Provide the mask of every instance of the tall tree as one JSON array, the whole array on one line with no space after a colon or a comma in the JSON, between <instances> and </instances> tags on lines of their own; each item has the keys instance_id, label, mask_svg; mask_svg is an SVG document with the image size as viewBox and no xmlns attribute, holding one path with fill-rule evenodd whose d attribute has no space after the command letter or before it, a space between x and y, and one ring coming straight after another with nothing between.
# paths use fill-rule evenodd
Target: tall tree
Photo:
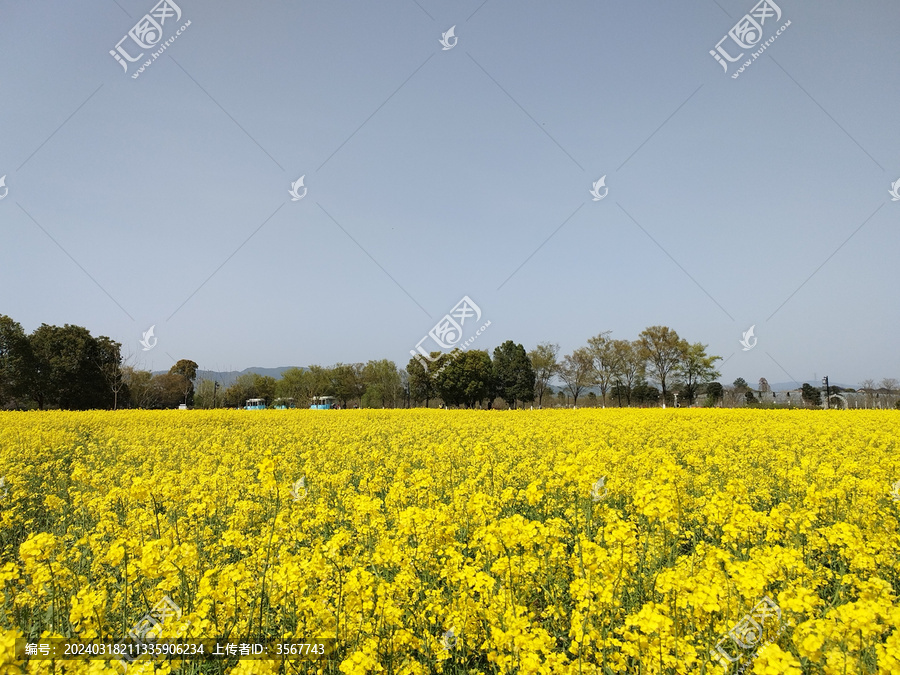
<instances>
[{"instance_id":1,"label":"tall tree","mask_svg":"<svg viewBox=\"0 0 900 675\"><path fill-rule=\"evenodd\" d=\"M153 392L154 407L166 409L176 408L183 401L185 394L185 385L186 379L182 374L167 373L154 375L151 380L151 385Z\"/></svg>"},{"instance_id":2,"label":"tall tree","mask_svg":"<svg viewBox=\"0 0 900 675\"><path fill-rule=\"evenodd\" d=\"M664 408L667 394L667 384L675 373L683 354L683 342L675 331L666 326L650 326L641 332L638 339L640 343L641 355L647 363L648 373L661 385Z\"/></svg>"},{"instance_id":3,"label":"tall tree","mask_svg":"<svg viewBox=\"0 0 900 675\"><path fill-rule=\"evenodd\" d=\"M330 369L334 394L343 408L347 408L349 402L361 399L365 391L364 374L364 367L362 363L346 364L338 363Z\"/></svg>"},{"instance_id":4,"label":"tall tree","mask_svg":"<svg viewBox=\"0 0 900 675\"><path fill-rule=\"evenodd\" d=\"M183 376L189 380L194 381L196 377L198 369L198 364L192 360L182 359L172 366L169 371L170 374L178 374Z\"/></svg>"},{"instance_id":5,"label":"tall tree","mask_svg":"<svg viewBox=\"0 0 900 675\"><path fill-rule=\"evenodd\" d=\"M94 362L107 384L113 395L113 409L117 410L119 402L119 396L127 387L122 372L121 344L101 335L95 342Z\"/></svg>"},{"instance_id":6,"label":"tall tree","mask_svg":"<svg viewBox=\"0 0 900 675\"><path fill-rule=\"evenodd\" d=\"M874 405L875 385L875 380L870 378L860 381L860 392L864 392L865 396L865 405L867 409L870 405Z\"/></svg>"},{"instance_id":7,"label":"tall tree","mask_svg":"<svg viewBox=\"0 0 900 675\"><path fill-rule=\"evenodd\" d=\"M303 408L309 407L313 396L317 395L315 378L310 371L299 368L290 368L281 374L281 378L276 382L275 395L281 398L293 398L297 406Z\"/></svg>"},{"instance_id":8,"label":"tall tree","mask_svg":"<svg viewBox=\"0 0 900 675\"><path fill-rule=\"evenodd\" d=\"M489 353L479 350L467 351L455 350L450 354L440 357L435 377L435 388L445 405L474 407L479 402L487 406L492 399L495 388L493 377L493 369Z\"/></svg>"},{"instance_id":9,"label":"tall tree","mask_svg":"<svg viewBox=\"0 0 900 675\"><path fill-rule=\"evenodd\" d=\"M710 355L706 353L707 346L698 342L693 344L681 341L682 355L677 367L677 372L683 381L682 391L687 398L689 405L693 403L700 385L712 381L721 374L714 367L716 360L722 360L719 356Z\"/></svg>"},{"instance_id":10,"label":"tall tree","mask_svg":"<svg viewBox=\"0 0 900 675\"><path fill-rule=\"evenodd\" d=\"M648 404L656 404L659 400L660 392L656 387L650 386L647 381L641 378L634 385L632 393L632 398L634 402L641 405Z\"/></svg>"},{"instance_id":11,"label":"tall tree","mask_svg":"<svg viewBox=\"0 0 900 675\"><path fill-rule=\"evenodd\" d=\"M55 405L63 409L78 409L107 408L112 406L113 396L100 369L96 366L100 349L97 342L86 328L67 324L62 327L43 324L28 337L35 364L32 392L32 396L42 410L45 405Z\"/></svg>"},{"instance_id":12,"label":"tall tree","mask_svg":"<svg viewBox=\"0 0 900 675\"><path fill-rule=\"evenodd\" d=\"M264 399L267 404L271 403L275 398L277 383L273 377L250 372L239 375L231 386L226 389L223 395L223 404L228 407L239 407L244 406L247 400L253 398Z\"/></svg>"},{"instance_id":13,"label":"tall tree","mask_svg":"<svg viewBox=\"0 0 900 675\"><path fill-rule=\"evenodd\" d=\"M510 339L494 349L492 368L493 368L493 379L496 389L496 394L507 403L510 408L515 408L517 400L526 401L534 401L535 374L524 348L521 344L516 344Z\"/></svg>"},{"instance_id":14,"label":"tall tree","mask_svg":"<svg viewBox=\"0 0 900 675\"><path fill-rule=\"evenodd\" d=\"M28 338L21 326L9 317L4 315L0 315L0 409L7 407L20 407L27 396L32 377L33 359Z\"/></svg>"},{"instance_id":15,"label":"tall tree","mask_svg":"<svg viewBox=\"0 0 900 675\"><path fill-rule=\"evenodd\" d=\"M821 406L822 404L821 390L812 386L808 383L803 383L801 390L801 398L808 404L815 406Z\"/></svg>"},{"instance_id":16,"label":"tall tree","mask_svg":"<svg viewBox=\"0 0 900 675\"><path fill-rule=\"evenodd\" d=\"M542 400L544 395L549 389L549 382L555 376L558 367L557 356L560 345L548 342L544 342L537 345L537 347L528 353L535 376L535 394L538 400L539 408L542 407Z\"/></svg>"},{"instance_id":17,"label":"tall tree","mask_svg":"<svg viewBox=\"0 0 900 675\"><path fill-rule=\"evenodd\" d=\"M587 347L575 349L571 354L564 357L557 371L573 398L573 405L577 405L578 395L590 386L594 379L594 367L592 354Z\"/></svg>"},{"instance_id":18,"label":"tall tree","mask_svg":"<svg viewBox=\"0 0 900 675\"><path fill-rule=\"evenodd\" d=\"M395 363L387 359L371 360L364 366L362 373L364 382L366 387L364 395L369 406L379 405L384 408L395 408L401 395L401 378Z\"/></svg>"},{"instance_id":19,"label":"tall tree","mask_svg":"<svg viewBox=\"0 0 900 675\"><path fill-rule=\"evenodd\" d=\"M645 362L640 353L640 346L637 341L615 340L612 342L613 362L613 370L616 381L621 383L621 388L626 396L627 403L630 407L632 400L632 391L635 384L644 374Z\"/></svg>"},{"instance_id":20,"label":"tall tree","mask_svg":"<svg viewBox=\"0 0 900 675\"><path fill-rule=\"evenodd\" d=\"M602 400L601 405L605 409L607 390L615 379L615 368L616 360L612 341L609 336L612 331L604 331L588 340L588 350L591 356L593 364L593 383L600 387Z\"/></svg>"},{"instance_id":21,"label":"tall tree","mask_svg":"<svg viewBox=\"0 0 900 675\"><path fill-rule=\"evenodd\" d=\"M317 365L310 365L307 370L311 380L313 391L313 396L335 396L333 380L330 369Z\"/></svg>"},{"instance_id":22,"label":"tall tree","mask_svg":"<svg viewBox=\"0 0 900 675\"><path fill-rule=\"evenodd\" d=\"M183 403L186 405L193 402L194 388L194 381L196 377L198 368L198 364L191 360L185 359L181 359L169 369L169 374L179 376L183 378L181 389L183 396Z\"/></svg>"},{"instance_id":23,"label":"tall tree","mask_svg":"<svg viewBox=\"0 0 900 675\"><path fill-rule=\"evenodd\" d=\"M724 388L720 382L711 382L706 385L705 389L707 397L707 405L711 406L723 398L724 394Z\"/></svg>"},{"instance_id":24,"label":"tall tree","mask_svg":"<svg viewBox=\"0 0 900 675\"><path fill-rule=\"evenodd\" d=\"M422 364L423 359L412 357L407 365L406 369L409 379L409 394L412 402L417 404L424 402L427 408L430 400L436 396L433 378L434 368L427 368ZM440 352L432 352L430 355L436 360L440 356Z\"/></svg>"},{"instance_id":25,"label":"tall tree","mask_svg":"<svg viewBox=\"0 0 900 675\"><path fill-rule=\"evenodd\" d=\"M272 403L275 398L275 393L277 382L273 376L263 375L257 373L253 373L253 387L255 391L255 398L263 398L267 405Z\"/></svg>"},{"instance_id":26,"label":"tall tree","mask_svg":"<svg viewBox=\"0 0 900 675\"><path fill-rule=\"evenodd\" d=\"M128 402L129 407L148 409L158 407L159 403L156 394L156 390L152 384L152 372L137 369L130 365L122 366L122 378L126 385Z\"/></svg>"},{"instance_id":27,"label":"tall tree","mask_svg":"<svg viewBox=\"0 0 900 675\"><path fill-rule=\"evenodd\" d=\"M196 384L194 396L194 404L196 408L205 409L211 409L217 406L218 401L217 390L217 382L211 379L205 378L201 378Z\"/></svg>"}]
</instances>

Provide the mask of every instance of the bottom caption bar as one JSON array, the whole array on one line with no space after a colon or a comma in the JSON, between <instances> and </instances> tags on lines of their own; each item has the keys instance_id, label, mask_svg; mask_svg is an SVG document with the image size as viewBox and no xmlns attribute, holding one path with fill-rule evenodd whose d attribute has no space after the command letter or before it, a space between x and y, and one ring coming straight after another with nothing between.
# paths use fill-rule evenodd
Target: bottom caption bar
<instances>
[{"instance_id":1,"label":"bottom caption bar","mask_svg":"<svg viewBox=\"0 0 900 675\"><path fill-rule=\"evenodd\" d=\"M91 659L135 661L143 657L160 658L258 659L306 659L311 660L325 658L334 651L335 639L286 640L271 640L263 641L224 639L198 639L186 640L146 639L139 642L131 640L84 640L65 638L47 638L37 639L17 638L15 646L15 659Z\"/></svg>"}]
</instances>

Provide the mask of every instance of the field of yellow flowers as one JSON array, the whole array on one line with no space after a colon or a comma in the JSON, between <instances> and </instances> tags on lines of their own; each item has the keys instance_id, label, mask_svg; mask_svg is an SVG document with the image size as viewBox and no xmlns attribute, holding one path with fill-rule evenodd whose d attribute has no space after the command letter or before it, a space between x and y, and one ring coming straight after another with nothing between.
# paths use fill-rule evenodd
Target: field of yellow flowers
<instances>
[{"instance_id":1,"label":"field of yellow flowers","mask_svg":"<svg viewBox=\"0 0 900 675\"><path fill-rule=\"evenodd\" d=\"M3 591L0 673L122 673L118 661L18 659L14 639L62 636L123 638L162 597L179 607L180 618L164 622L162 637L335 638L333 654L319 661L138 660L127 672L237 673L679 673L836 674L900 672L900 484L900 413L882 411L630 410L524 411L166 411L0 413L0 581Z\"/></svg>"}]
</instances>

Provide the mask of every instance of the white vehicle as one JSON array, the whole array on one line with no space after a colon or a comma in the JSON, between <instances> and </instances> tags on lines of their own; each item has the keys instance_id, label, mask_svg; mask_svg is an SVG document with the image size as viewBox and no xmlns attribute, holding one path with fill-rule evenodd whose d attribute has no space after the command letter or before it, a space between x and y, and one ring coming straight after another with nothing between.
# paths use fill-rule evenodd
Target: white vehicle
<instances>
[{"instance_id":1,"label":"white vehicle","mask_svg":"<svg viewBox=\"0 0 900 675\"><path fill-rule=\"evenodd\" d=\"M313 397L310 409L334 409L335 405L334 402L336 397L330 396L316 396L318 397Z\"/></svg>"}]
</instances>

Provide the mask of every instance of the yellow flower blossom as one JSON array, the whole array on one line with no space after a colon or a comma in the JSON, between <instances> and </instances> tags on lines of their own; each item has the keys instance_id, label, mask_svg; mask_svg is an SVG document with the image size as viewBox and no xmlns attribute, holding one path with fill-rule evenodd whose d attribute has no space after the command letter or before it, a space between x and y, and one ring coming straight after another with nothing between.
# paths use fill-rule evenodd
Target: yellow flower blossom
<instances>
[{"instance_id":1,"label":"yellow flower blossom","mask_svg":"<svg viewBox=\"0 0 900 675\"><path fill-rule=\"evenodd\" d=\"M0 413L0 454L15 492L0 512L0 581L7 625L0 631L0 673L100 675L119 670L103 660L69 659L63 663L19 658L14 638L115 636L156 623L162 636L251 636L273 640L334 640L330 658L296 663L297 671L324 675L376 673L638 673L660 675L724 672L722 661L756 675L885 675L900 672L900 545L897 538L900 510L889 492L900 477L900 417L893 411L607 410L472 411L409 410L307 411L155 411ZM246 659L227 663L222 672L250 675L284 672L276 661ZM179 672L180 660L160 658L129 666L127 675ZM153 609L164 596L175 604L163 613Z\"/></svg>"}]
</instances>

